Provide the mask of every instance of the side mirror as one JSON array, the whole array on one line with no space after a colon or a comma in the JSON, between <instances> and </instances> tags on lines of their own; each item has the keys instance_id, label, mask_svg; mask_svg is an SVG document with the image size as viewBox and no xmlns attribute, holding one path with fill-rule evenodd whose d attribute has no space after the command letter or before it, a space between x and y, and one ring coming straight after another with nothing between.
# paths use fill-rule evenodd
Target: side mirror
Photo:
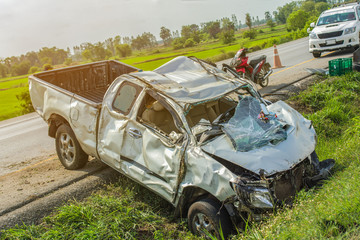
<instances>
[{"instance_id":1,"label":"side mirror","mask_svg":"<svg viewBox=\"0 0 360 240\"><path fill-rule=\"evenodd\" d=\"M311 34L309 33L311 33L311 29L309 28L307 28L307 33Z\"/></svg>"},{"instance_id":2,"label":"side mirror","mask_svg":"<svg viewBox=\"0 0 360 240\"><path fill-rule=\"evenodd\" d=\"M310 25L311 28L314 28L315 27L315 23L313 21Z\"/></svg>"}]
</instances>

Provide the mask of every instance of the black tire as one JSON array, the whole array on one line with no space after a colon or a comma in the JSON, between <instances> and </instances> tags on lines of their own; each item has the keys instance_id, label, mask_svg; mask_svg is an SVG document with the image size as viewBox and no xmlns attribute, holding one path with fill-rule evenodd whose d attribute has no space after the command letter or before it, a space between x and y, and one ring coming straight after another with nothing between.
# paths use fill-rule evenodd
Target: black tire
<instances>
[{"instance_id":1,"label":"black tire","mask_svg":"<svg viewBox=\"0 0 360 240\"><path fill-rule=\"evenodd\" d=\"M321 52L314 52L312 53L314 58L317 58L321 57Z\"/></svg>"},{"instance_id":2,"label":"black tire","mask_svg":"<svg viewBox=\"0 0 360 240\"><path fill-rule=\"evenodd\" d=\"M66 169L73 170L81 168L87 163L88 159L88 155L83 151L72 130L68 125L63 124L56 130L55 142L57 154L59 159L62 164Z\"/></svg>"},{"instance_id":3,"label":"black tire","mask_svg":"<svg viewBox=\"0 0 360 240\"><path fill-rule=\"evenodd\" d=\"M267 73L270 70L268 66L264 65L262 69L260 70L259 77L259 85L262 87L266 87L268 85L269 81L269 77L263 78Z\"/></svg>"},{"instance_id":4,"label":"black tire","mask_svg":"<svg viewBox=\"0 0 360 240\"><path fill-rule=\"evenodd\" d=\"M217 201L210 199L203 199L192 204L188 212L188 223L190 231L194 234L206 237L210 235L219 239L222 239L221 234L225 239L231 233L232 229L232 223L228 214L225 208L220 205ZM222 209L219 211L220 207Z\"/></svg>"}]
</instances>

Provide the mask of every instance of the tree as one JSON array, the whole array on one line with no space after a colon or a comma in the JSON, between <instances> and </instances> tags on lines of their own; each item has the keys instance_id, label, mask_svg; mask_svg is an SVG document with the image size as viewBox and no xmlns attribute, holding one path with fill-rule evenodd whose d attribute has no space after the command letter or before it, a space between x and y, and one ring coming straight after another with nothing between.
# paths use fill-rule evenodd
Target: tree
<instances>
[{"instance_id":1,"label":"tree","mask_svg":"<svg viewBox=\"0 0 360 240\"><path fill-rule=\"evenodd\" d=\"M152 47L156 45L156 39L154 35L149 32L146 32L141 35L139 35L131 41L131 46L136 49L140 50L140 49Z\"/></svg>"},{"instance_id":2,"label":"tree","mask_svg":"<svg viewBox=\"0 0 360 240\"><path fill-rule=\"evenodd\" d=\"M224 18L222 19L221 20L221 37L220 37L224 44L228 44L234 41L235 41L235 26L233 22L228 18Z\"/></svg>"},{"instance_id":3,"label":"tree","mask_svg":"<svg viewBox=\"0 0 360 240\"><path fill-rule=\"evenodd\" d=\"M302 2L301 5L300 9L312 15L315 14L315 2L311 1L304 1L306 2Z\"/></svg>"},{"instance_id":4,"label":"tree","mask_svg":"<svg viewBox=\"0 0 360 240\"><path fill-rule=\"evenodd\" d=\"M315 4L315 10L317 15L318 15L329 8L329 4L325 2L319 2Z\"/></svg>"},{"instance_id":5,"label":"tree","mask_svg":"<svg viewBox=\"0 0 360 240\"><path fill-rule=\"evenodd\" d=\"M94 43L92 51L93 60L98 61L107 59L112 56L112 52L110 50L106 49L105 48L104 43L100 42L99 42L95 44Z\"/></svg>"},{"instance_id":6,"label":"tree","mask_svg":"<svg viewBox=\"0 0 360 240\"><path fill-rule=\"evenodd\" d=\"M110 51L113 57L116 54L115 45L113 38L109 38L105 40L105 43L106 49Z\"/></svg>"},{"instance_id":7,"label":"tree","mask_svg":"<svg viewBox=\"0 0 360 240\"><path fill-rule=\"evenodd\" d=\"M92 58L92 54L90 49L86 49L84 50L83 50L81 54L84 59L87 60L91 60Z\"/></svg>"},{"instance_id":8,"label":"tree","mask_svg":"<svg viewBox=\"0 0 360 240\"><path fill-rule=\"evenodd\" d=\"M275 25L275 24L272 19L271 15L269 11L265 12L265 17L266 23L271 29L272 30L274 29Z\"/></svg>"},{"instance_id":9,"label":"tree","mask_svg":"<svg viewBox=\"0 0 360 240\"><path fill-rule=\"evenodd\" d=\"M207 22L202 24L202 31L205 33L209 34L210 38L214 38L212 39L218 38L218 34L221 32L220 21L216 20L218 21L213 21Z\"/></svg>"},{"instance_id":10,"label":"tree","mask_svg":"<svg viewBox=\"0 0 360 240\"><path fill-rule=\"evenodd\" d=\"M199 43L201 39L200 29L198 25L194 24L192 24L190 25L182 26L181 35L185 40L191 38L197 43Z\"/></svg>"},{"instance_id":11,"label":"tree","mask_svg":"<svg viewBox=\"0 0 360 240\"><path fill-rule=\"evenodd\" d=\"M39 59L44 59L46 58L51 60L51 64L62 64L67 57L68 57L68 53L64 50L62 49L58 49L55 47L50 48L44 47L41 50L40 48L38 55Z\"/></svg>"},{"instance_id":12,"label":"tree","mask_svg":"<svg viewBox=\"0 0 360 240\"><path fill-rule=\"evenodd\" d=\"M160 37L163 41L165 46L166 45L169 45L171 42L171 33L170 29L169 29L165 27L161 27L160 33Z\"/></svg>"},{"instance_id":13,"label":"tree","mask_svg":"<svg viewBox=\"0 0 360 240\"><path fill-rule=\"evenodd\" d=\"M237 18L235 14L232 14L231 17L233 25L234 23L235 30L238 30L239 28L238 22Z\"/></svg>"},{"instance_id":14,"label":"tree","mask_svg":"<svg viewBox=\"0 0 360 240\"><path fill-rule=\"evenodd\" d=\"M31 66L30 61L26 60L27 61L24 61L20 63L13 66L12 65L13 75L23 75L28 74L29 70Z\"/></svg>"},{"instance_id":15,"label":"tree","mask_svg":"<svg viewBox=\"0 0 360 240\"><path fill-rule=\"evenodd\" d=\"M278 10L276 14L274 14L275 18L278 23L282 23L282 24L286 23L288 16L296 9L298 2L293 1L291 2L286 4L282 7L279 7L277 8Z\"/></svg>"},{"instance_id":16,"label":"tree","mask_svg":"<svg viewBox=\"0 0 360 240\"><path fill-rule=\"evenodd\" d=\"M126 57L131 55L132 54L132 50L130 45L126 44L118 44L120 45L116 45L116 50L117 54L121 56L122 57Z\"/></svg>"},{"instance_id":17,"label":"tree","mask_svg":"<svg viewBox=\"0 0 360 240\"><path fill-rule=\"evenodd\" d=\"M4 78L6 77L7 73L7 69L5 65L0 63L0 76Z\"/></svg>"},{"instance_id":18,"label":"tree","mask_svg":"<svg viewBox=\"0 0 360 240\"><path fill-rule=\"evenodd\" d=\"M290 14L287 20L287 26L288 30L293 30L293 31L304 28L305 25L308 18L309 18L309 14L306 12L300 9L300 10L294 12Z\"/></svg>"},{"instance_id":19,"label":"tree","mask_svg":"<svg viewBox=\"0 0 360 240\"><path fill-rule=\"evenodd\" d=\"M245 23L249 28L250 30L252 27L252 22L251 17L249 13L246 13Z\"/></svg>"}]
</instances>

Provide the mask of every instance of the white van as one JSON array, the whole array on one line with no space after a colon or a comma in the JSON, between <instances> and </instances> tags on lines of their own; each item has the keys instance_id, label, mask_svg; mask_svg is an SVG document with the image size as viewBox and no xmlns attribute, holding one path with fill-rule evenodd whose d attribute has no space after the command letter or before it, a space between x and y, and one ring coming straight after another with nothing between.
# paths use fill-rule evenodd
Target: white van
<instances>
[{"instance_id":1,"label":"white van","mask_svg":"<svg viewBox=\"0 0 360 240\"><path fill-rule=\"evenodd\" d=\"M320 16L316 23L311 23L309 26L313 28L311 32L308 28L309 36L309 52L311 52L315 58L320 57L322 52L327 51L340 50L342 49L358 47L359 46L360 14L360 5L357 3L352 3L324 11Z\"/></svg>"}]
</instances>

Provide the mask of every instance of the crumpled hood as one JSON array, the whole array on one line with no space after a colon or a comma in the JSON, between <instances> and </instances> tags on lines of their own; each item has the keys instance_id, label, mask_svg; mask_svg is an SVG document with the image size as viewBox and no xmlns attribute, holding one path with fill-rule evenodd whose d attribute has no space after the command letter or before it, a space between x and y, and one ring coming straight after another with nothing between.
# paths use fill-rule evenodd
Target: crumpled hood
<instances>
[{"instance_id":1,"label":"crumpled hood","mask_svg":"<svg viewBox=\"0 0 360 240\"><path fill-rule=\"evenodd\" d=\"M245 152L236 151L234 146L228 136L224 134L214 139L201 147L204 151L208 153L229 161L253 172L259 174L260 170L264 170L265 176L269 176L276 173L288 170L306 158L314 151L316 143L316 133L310 121L306 119L299 113L284 102L283 101L279 101L269 106L268 105L268 110L277 114L278 118L288 124L286 129L287 133L287 139L281 142L276 145L268 144L260 148L258 148Z\"/></svg>"},{"instance_id":2,"label":"crumpled hood","mask_svg":"<svg viewBox=\"0 0 360 240\"><path fill-rule=\"evenodd\" d=\"M316 26L312 31L317 34L327 33L332 32L344 30L347 28L353 27L356 26L356 21L350 21L346 22L343 22L327 24L327 25Z\"/></svg>"}]
</instances>

